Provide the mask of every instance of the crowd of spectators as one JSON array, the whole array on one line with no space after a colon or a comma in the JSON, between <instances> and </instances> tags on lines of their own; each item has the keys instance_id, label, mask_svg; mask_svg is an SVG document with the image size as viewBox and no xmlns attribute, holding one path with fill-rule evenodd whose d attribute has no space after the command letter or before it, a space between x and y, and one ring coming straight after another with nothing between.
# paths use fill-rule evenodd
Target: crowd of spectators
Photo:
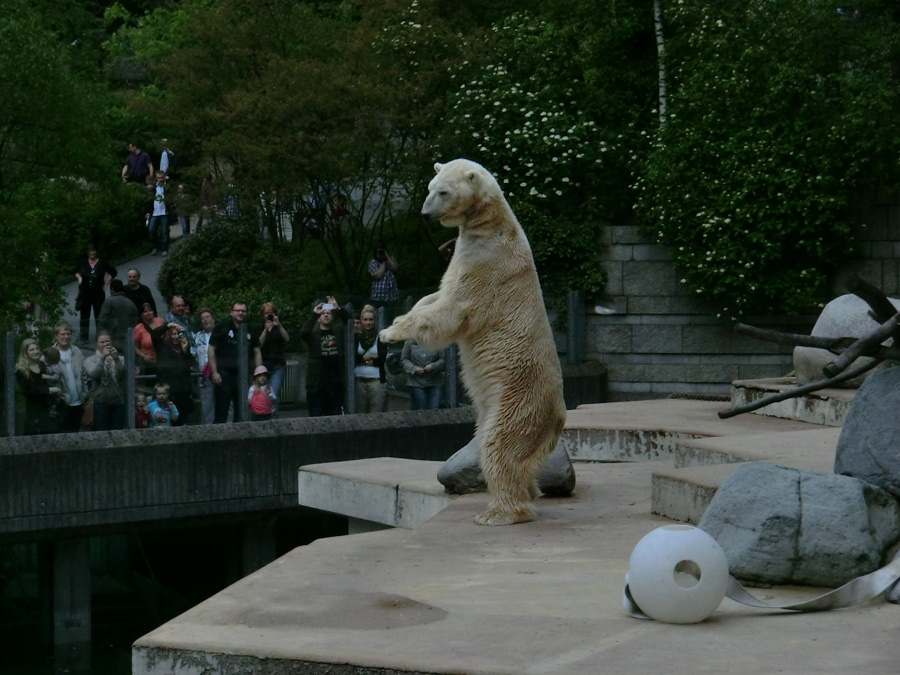
<instances>
[{"instance_id":1,"label":"crowd of spectators","mask_svg":"<svg viewBox=\"0 0 900 675\"><path fill-rule=\"evenodd\" d=\"M75 331L67 321L55 325L53 345L43 350L33 338L22 341L14 375L25 402L25 434L121 429L131 425L126 419L128 397L134 397L135 429L241 421L243 397L247 398L251 420L260 421L276 417L287 367L286 354L292 338L271 302L261 304L258 330L249 326L249 310L245 302L234 302L229 317L217 323L211 310L203 307L193 319L189 302L181 295L171 297L166 314L160 317L153 291L142 282L138 268L128 269L125 282L118 278L118 270L91 245L74 273L79 288L74 309L79 318L78 345L74 344ZM343 414L346 385L354 386L356 412L369 413L386 410L388 346L378 340L376 317L381 307L396 314L399 292L397 281L398 262L382 244L377 244L367 268L371 281L370 300L356 316L330 296L315 302L299 333L307 351L306 392L309 416ZM170 225L178 218L184 235L191 234L190 197L183 183L170 191L166 188L175 164L175 155L164 138L158 164L136 143L129 144L129 154L121 172L123 181L138 183L147 189L148 205L145 217L155 254L168 254ZM396 372L405 373L413 410L439 407L444 366L443 353L430 353L411 341L404 345ZM214 222L219 209L213 177L208 174L199 190L197 232L205 222ZM240 336L245 334L248 372L254 373L249 391L239 392ZM134 349L136 391L126 392L126 354ZM335 199L334 212L348 225L350 218L346 195ZM353 348L351 373L344 352ZM93 315L96 341L88 343ZM129 329L133 329L133 342L129 345Z\"/></svg>"},{"instance_id":2,"label":"crowd of spectators","mask_svg":"<svg viewBox=\"0 0 900 675\"><path fill-rule=\"evenodd\" d=\"M43 350L31 337L21 343L14 376L25 401L24 432L30 434L122 429L131 426L126 418L128 397L135 397L135 429L242 421L242 398L247 398L250 420L261 421L276 418L287 365L286 353L291 337L272 302L260 306L262 329L254 330L249 324L247 303L235 301L229 317L217 324L211 309L201 308L196 324L190 315L190 304L181 296L172 297L166 319L158 317L149 301L139 308L123 292L119 281L103 304L95 344L81 347L73 344L74 328L65 320L55 326L52 345ZM386 409L388 347L378 339L375 306L365 305L357 317L330 296L315 303L299 334L307 349L306 396L309 416L343 415L347 382L355 387L356 413L378 413ZM404 372L413 410L439 408L444 369L444 352L429 352L411 340L404 344L398 363ZM246 342L246 365L252 376L250 390L240 391L241 335ZM133 348L136 390L127 392L126 353ZM353 348L350 378L345 349ZM128 324L133 321L132 343L128 344ZM349 344L347 331L353 331Z\"/></svg>"}]
</instances>

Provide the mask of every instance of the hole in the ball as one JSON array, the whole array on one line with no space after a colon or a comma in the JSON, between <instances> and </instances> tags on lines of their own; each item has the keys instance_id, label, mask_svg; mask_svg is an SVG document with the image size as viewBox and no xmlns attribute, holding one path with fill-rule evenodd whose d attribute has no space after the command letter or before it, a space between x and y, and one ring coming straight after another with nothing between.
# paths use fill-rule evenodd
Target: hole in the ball
<instances>
[{"instance_id":1,"label":"hole in the ball","mask_svg":"<svg viewBox=\"0 0 900 675\"><path fill-rule=\"evenodd\" d=\"M673 571L674 580L677 586L687 589L695 587L699 583L701 576L701 571L698 565L694 561L688 560L683 560L677 563Z\"/></svg>"}]
</instances>

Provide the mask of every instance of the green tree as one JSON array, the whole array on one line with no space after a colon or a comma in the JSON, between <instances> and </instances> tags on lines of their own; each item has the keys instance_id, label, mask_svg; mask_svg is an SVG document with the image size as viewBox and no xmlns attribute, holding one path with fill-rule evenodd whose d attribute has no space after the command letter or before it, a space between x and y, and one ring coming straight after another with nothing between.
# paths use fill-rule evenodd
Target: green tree
<instances>
[{"instance_id":1,"label":"green tree","mask_svg":"<svg viewBox=\"0 0 900 675\"><path fill-rule=\"evenodd\" d=\"M187 1L170 10L161 9L124 25L115 41L117 57L130 53L153 78L136 96L132 106L185 153L204 158L186 178L196 187L208 170L240 200L242 218L261 227L277 243L284 239L281 223L293 224L291 246L305 248L329 260L330 285L359 290L368 285L366 266L376 241L394 242L393 250L402 257L410 220L423 196L423 169L433 161L430 129L441 111L437 80L448 78L447 63L463 60L462 39L452 30L437 31L440 41L399 42L395 39L413 18L393 11L397 3L385 2L359 7L345 3L276 2L252 5L236 0L213 2ZM342 219L329 218L339 198L350 213ZM436 244L423 241L437 262Z\"/></svg>"},{"instance_id":2,"label":"green tree","mask_svg":"<svg viewBox=\"0 0 900 675\"><path fill-rule=\"evenodd\" d=\"M664 123L649 138L647 159L635 184L638 209L648 228L671 248L683 272L682 282L717 307L719 317L734 319L752 312L799 312L820 303L829 273L852 249L852 230L860 196L866 187L895 182L898 151L898 17L894 3L875 1L854 4L856 11L842 9L842 3L664 3L668 105Z\"/></svg>"},{"instance_id":3,"label":"green tree","mask_svg":"<svg viewBox=\"0 0 900 675\"><path fill-rule=\"evenodd\" d=\"M559 295L576 288L595 298L603 294L606 279L601 258L601 234L603 225L627 215L623 189L627 182L627 139L635 133L636 104L642 100L641 83L651 82L647 68L606 57L629 43L641 44L643 37L633 10L597 16L588 12L587 3L577 3L576 15L591 26L591 30L550 10L543 14L513 13L493 25L490 47L479 59L460 68L449 107L445 146L485 165L496 175L529 236L544 286Z\"/></svg>"},{"instance_id":4,"label":"green tree","mask_svg":"<svg viewBox=\"0 0 900 675\"><path fill-rule=\"evenodd\" d=\"M26 317L29 303L36 304L53 313L60 301L57 280L91 239L110 244L128 231L128 226L122 222L121 211L133 203L116 179L117 171L105 125L110 102L97 70L70 37L63 39L46 26L39 8L18 0L0 0L0 61L5 65L0 72L0 236L8 259L17 261L0 275L0 326L9 327L20 324ZM54 26L63 23L59 13L51 13L47 22ZM83 28L88 20L74 22Z\"/></svg>"}]
</instances>

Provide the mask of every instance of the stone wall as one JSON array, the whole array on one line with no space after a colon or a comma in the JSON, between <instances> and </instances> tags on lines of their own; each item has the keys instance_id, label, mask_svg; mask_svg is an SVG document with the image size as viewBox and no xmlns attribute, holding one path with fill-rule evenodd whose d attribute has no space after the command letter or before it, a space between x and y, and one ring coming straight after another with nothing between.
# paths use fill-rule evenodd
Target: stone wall
<instances>
[{"instance_id":1,"label":"stone wall","mask_svg":"<svg viewBox=\"0 0 900 675\"><path fill-rule=\"evenodd\" d=\"M87 534L127 532L140 525L176 526L179 521L218 523L229 517L297 508L297 471L301 465L375 457L395 457L442 461L471 440L474 429L474 410L463 408L364 415L285 419L266 422L18 437L0 439L0 543Z\"/></svg>"},{"instance_id":2,"label":"stone wall","mask_svg":"<svg viewBox=\"0 0 900 675\"><path fill-rule=\"evenodd\" d=\"M608 366L607 400L630 400L665 397L671 394L695 396L726 395L733 380L783 376L791 371L791 348L736 335L729 325L715 318L713 308L697 299L680 281L682 277L667 248L656 244L635 226L607 227L605 234L605 267L609 276L607 291L611 298L604 306L615 313L599 313L589 306L586 321L586 358ZM900 201L896 193L883 193L868 199L858 234L859 248L834 276L831 297L843 294L847 277L855 271L890 295L897 294L900 281ZM809 333L816 316L795 317L747 317L745 323L790 332Z\"/></svg>"}]
</instances>

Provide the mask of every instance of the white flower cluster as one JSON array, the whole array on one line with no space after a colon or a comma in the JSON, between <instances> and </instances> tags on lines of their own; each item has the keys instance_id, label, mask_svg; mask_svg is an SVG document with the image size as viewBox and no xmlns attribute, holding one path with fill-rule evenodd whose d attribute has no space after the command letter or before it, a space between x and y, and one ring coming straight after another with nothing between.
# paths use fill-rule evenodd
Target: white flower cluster
<instances>
[{"instance_id":1,"label":"white flower cluster","mask_svg":"<svg viewBox=\"0 0 900 675\"><path fill-rule=\"evenodd\" d=\"M452 102L452 115L457 135L474 139L479 161L489 167L501 167L514 178L502 179L507 196L526 196L540 200L564 197L569 189L580 186L586 172L602 162L600 155L611 148L600 137L596 124L581 111L570 88L552 87L550 83L540 83L531 79L521 82L512 77L504 65L487 65L478 78L460 86Z\"/></svg>"}]
</instances>

